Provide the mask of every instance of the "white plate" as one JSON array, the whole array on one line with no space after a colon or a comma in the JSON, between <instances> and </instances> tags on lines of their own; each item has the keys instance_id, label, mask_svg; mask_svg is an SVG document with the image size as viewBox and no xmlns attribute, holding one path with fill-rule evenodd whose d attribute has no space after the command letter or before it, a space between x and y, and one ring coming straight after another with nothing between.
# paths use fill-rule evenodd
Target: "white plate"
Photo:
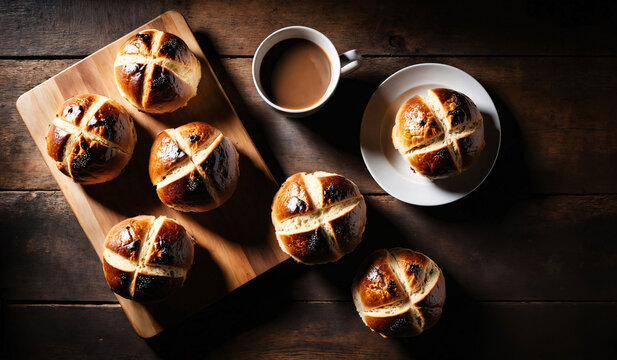
<instances>
[{"instance_id":1,"label":"white plate","mask_svg":"<svg viewBox=\"0 0 617 360\"><path fill-rule=\"evenodd\" d=\"M489 174L498 156L501 139L501 126L495 106L487 92L477 80L458 68L438 63L425 63L411 66L398 71L386 79L373 94L364 112L361 128L360 141L361 152L365 163L369 171L378 184L388 193L399 200L412 204L430 206L446 204L460 199L477 188ZM416 95L426 95L427 90L440 87L450 88L463 93L472 99L483 115L486 147L470 168L461 174L450 178L432 181L411 171L408 163L393 146L391 136L397 109L408 99Z\"/></svg>"}]
</instances>

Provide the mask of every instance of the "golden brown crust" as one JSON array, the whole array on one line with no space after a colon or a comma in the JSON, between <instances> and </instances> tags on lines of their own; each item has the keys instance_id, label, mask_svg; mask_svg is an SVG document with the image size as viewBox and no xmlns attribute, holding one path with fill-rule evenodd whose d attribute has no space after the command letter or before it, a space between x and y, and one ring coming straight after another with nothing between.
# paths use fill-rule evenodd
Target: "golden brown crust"
<instances>
[{"instance_id":1,"label":"golden brown crust","mask_svg":"<svg viewBox=\"0 0 617 360\"><path fill-rule=\"evenodd\" d=\"M78 135L78 139L70 150L67 160L73 180L81 184L94 184L108 181L113 179L121 173L130 160L130 155L113 148L106 146L95 140L90 139L82 135Z\"/></svg>"},{"instance_id":2,"label":"golden brown crust","mask_svg":"<svg viewBox=\"0 0 617 360\"><path fill-rule=\"evenodd\" d=\"M340 252L344 254L350 253L362 240L362 234L366 224L366 206L364 198L361 198L358 204L350 211L340 216L327 221L330 226L334 235L334 240Z\"/></svg>"},{"instance_id":3,"label":"golden brown crust","mask_svg":"<svg viewBox=\"0 0 617 360\"><path fill-rule=\"evenodd\" d=\"M191 65L194 59L194 56L184 41L174 34L163 32L159 41L159 47L154 52L155 56L177 61L187 65Z\"/></svg>"},{"instance_id":4,"label":"golden brown crust","mask_svg":"<svg viewBox=\"0 0 617 360\"><path fill-rule=\"evenodd\" d=\"M47 149L47 153L54 159L62 165L64 148L68 139L70 135L69 133L57 127L53 123L49 125L48 132L46 139Z\"/></svg>"},{"instance_id":5,"label":"golden brown crust","mask_svg":"<svg viewBox=\"0 0 617 360\"><path fill-rule=\"evenodd\" d=\"M185 105L196 94L201 72L200 63L182 39L172 34L152 29L141 31L128 39L121 47L117 55L114 70L117 87L125 99L142 111L152 113L161 113L173 111Z\"/></svg>"},{"instance_id":6,"label":"golden brown crust","mask_svg":"<svg viewBox=\"0 0 617 360\"><path fill-rule=\"evenodd\" d=\"M131 118L127 112L120 104L110 99L102 104L96 112L89 119L85 119L83 126L85 132L98 136L110 142L125 152L132 152L135 143L136 133Z\"/></svg>"},{"instance_id":7,"label":"golden brown crust","mask_svg":"<svg viewBox=\"0 0 617 360\"><path fill-rule=\"evenodd\" d=\"M48 153L56 162L58 169L78 183L85 184L94 184L111 180L118 176L128 163L132 155L137 138L133 120L122 106L112 100L102 96L93 94L82 94L66 100L60 107L53 122L49 127L46 139Z\"/></svg>"},{"instance_id":8,"label":"golden brown crust","mask_svg":"<svg viewBox=\"0 0 617 360\"><path fill-rule=\"evenodd\" d=\"M330 205L350 198L362 196L356 185L344 177L336 174L320 177L318 179L321 185L322 189L320 203L324 205Z\"/></svg>"},{"instance_id":9,"label":"golden brown crust","mask_svg":"<svg viewBox=\"0 0 617 360\"><path fill-rule=\"evenodd\" d=\"M213 142L221 133L218 129L204 122L197 121L186 124L175 129L176 133L183 139L188 151L193 155L197 150L207 146Z\"/></svg>"},{"instance_id":10,"label":"golden brown crust","mask_svg":"<svg viewBox=\"0 0 617 360\"><path fill-rule=\"evenodd\" d=\"M154 220L154 216L139 216L127 219L115 225L108 233L104 247L123 257L133 261L138 261L139 251L146 237L150 226Z\"/></svg>"},{"instance_id":11,"label":"golden brown crust","mask_svg":"<svg viewBox=\"0 0 617 360\"><path fill-rule=\"evenodd\" d=\"M430 90L439 100L447 114L445 119L443 120L447 128L453 128L462 124L476 121L482 118L482 117L478 109L471 99L464 94L451 89L443 88L436 88Z\"/></svg>"},{"instance_id":12,"label":"golden brown crust","mask_svg":"<svg viewBox=\"0 0 617 360\"><path fill-rule=\"evenodd\" d=\"M450 152L447 145L444 145L434 150L423 152L415 152L408 155L407 156L413 170L425 176L432 178L436 178L447 177L457 173L458 169Z\"/></svg>"},{"instance_id":13,"label":"golden brown crust","mask_svg":"<svg viewBox=\"0 0 617 360\"><path fill-rule=\"evenodd\" d=\"M152 74L149 82L143 87L147 95L144 99L143 105L144 111L152 113L162 113L174 111L186 104L188 100L196 93L196 89L192 88L189 84L176 75L171 71L157 64L152 65Z\"/></svg>"},{"instance_id":14,"label":"golden brown crust","mask_svg":"<svg viewBox=\"0 0 617 360\"><path fill-rule=\"evenodd\" d=\"M152 146L149 163L149 173L151 181L154 185L161 177L162 181L175 165L176 166L187 159L187 154L183 152L174 140L169 136L167 132L163 131L156 138Z\"/></svg>"},{"instance_id":15,"label":"golden brown crust","mask_svg":"<svg viewBox=\"0 0 617 360\"><path fill-rule=\"evenodd\" d=\"M153 235L155 237L150 255L146 262L148 264L157 264L181 267L189 267L193 261L193 253L192 249L193 245L191 241L187 241L187 234L185 229L178 223L169 219L165 219L157 233Z\"/></svg>"},{"instance_id":16,"label":"golden brown crust","mask_svg":"<svg viewBox=\"0 0 617 360\"><path fill-rule=\"evenodd\" d=\"M121 47L120 52L126 54L136 54L147 55L151 53L152 44L157 30L152 29L148 29L139 32L139 33L129 38Z\"/></svg>"},{"instance_id":17,"label":"golden brown crust","mask_svg":"<svg viewBox=\"0 0 617 360\"><path fill-rule=\"evenodd\" d=\"M212 197L203 179L197 170L194 168L183 176L165 185L157 186L157 193L160 199L166 206L182 211L188 211L199 212L211 210L216 206L216 199Z\"/></svg>"},{"instance_id":18,"label":"golden brown crust","mask_svg":"<svg viewBox=\"0 0 617 360\"><path fill-rule=\"evenodd\" d=\"M392 136L394 147L398 150L404 153L410 150L414 147L426 142L442 134L443 130L439 126L435 117L422 97L416 95L403 104L399 109L396 115Z\"/></svg>"},{"instance_id":19,"label":"golden brown crust","mask_svg":"<svg viewBox=\"0 0 617 360\"><path fill-rule=\"evenodd\" d=\"M115 293L125 298L129 299L132 297L131 292L131 285L133 278L135 274L135 271L124 271L112 266L103 258L103 268L106 280L111 290Z\"/></svg>"},{"instance_id":20,"label":"golden brown crust","mask_svg":"<svg viewBox=\"0 0 617 360\"><path fill-rule=\"evenodd\" d=\"M205 174L207 178L216 192L218 201L222 203L228 200L235 191L238 183L239 173L238 156L235 148L229 139L223 137L218 145L212 151L206 159L198 165Z\"/></svg>"},{"instance_id":21,"label":"golden brown crust","mask_svg":"<svg viewBox=\"0 0 617 360\"><path fill-rule=\"evenodd\" d=\"M289 234L277 234L280 243L284 245L286 251L306 263L316 264L317 263L323 263L337 260L338 257L335 253L332 248L327 234L321 226L319 226L311 230Z\"/></svg>"},{"instance_id":22,"label":"golden brown crust","mask_svg":"<svg viewBox=\"0 0 617 360\"><path fill-rule=\"evenodd\" d=\"M359 313L366 324L373 330L385 336L393 336L397 337L414 336L435 325L440 318L445 300L445 281L442 273L438 266L426 255L401 248L395 248L388 250L377 250L367 258L355 276L352 287L354 302ZM401 293L396 293L394 289L401 289ZM389 283L392 288L388 288Z\"/></svg>"},{"instance_id":23,"label":"golden brown crust","mask_svg":"<svg viewBox=\"0 0 617 360\"><path fill-rule=\"evenodd\" d=\"M233 195L237 186L239 175L239 163L238 154L232 142L221 134L219 130L203 122L193 122L175 129L167 129L157 136L151 150L149 165L149 172L152 183L156 186L159 197L165 205L181 211L208 211L221 205ZM178 171L185 175L175 180ZM166 179L174 175L174 180Z\"/></svg>"},{"instance_id":24,"label":"golden brown crust","mask_svg":"<svg viewBox=\"0 0 617 360\"><path fill-rule=\"evenodd\" d=\"M323 172L307 173L302 172L290 176L282 185L273 199L271 216L281 248L296 260L310 265L336 261L346 254L350 253L361 242L366 220L366 208L364 199L356 185L345 177L335 174Z\"/></svg>"},{"instance_id":25,"label":"golden brown crust","mask_svg":"<svg viewBox=\"0 0 617 360\"><path fill-rule=\"evenodd\" d=\"M411 309L408 308L407 310L400 313L385 317L381 317L366 315L364 318L365 323L373 330L385 337L410 337L419 335L422 331L416 319L413 317Z\"/></svg>"},{"instance_id":26,"label":"golden brown crust","mask_svg":"<svg viewBox=\"0 0 617 360\"><path fill-rule=\"evenodd\" d=\"M115 67L114 73L115 73L116 84L126 100L130 102L134 107L141 108L141 100L143 96L144 81L146 76L145 72L146 70L147 64L140 62L135 63L123 64Z\"/></svg>"},{"instance_id":27,"label":"golden brown crust","mask_svg":"<svg viewBox=\"0 0 617 360\"><path fill-rule=\"evenodd\" d=\"M123 297L141 302L150 302L160 300L179 288L183 285L186 275L192 264L194 255L193 242L191 237L182 226L173 220L164 217L156 219L152 216L138 216L123 221L117 224L109 231L104 244L103 267L107 281L112 291Z\"/></svg>"},{"instance_id":28,"label":"golden brown crust","mask_svg":"<svg viewBox=\"0 0 617 360\"><path fill-rule=\"evenodd\" d=\"M395 258L398 267L405 278L400 281L405 281L409 284L409 288L413 289L418 284L424 282L426 275L426 271L431 262L429 258L423 254L400 248L389 249L390 251Z\"/></svg>"},{"instance_id":29,"label":"golden brown crust","mask_svg":"<svg viewBox=\"0 0 617 360\"><path fill-rule=\"evenodd\" d=\"M310 212L314 210L313 203L307 191L303 176L304 173L296 173L288 178L282 185L275 195L271 208L272 208L272 216L278 221L280 221L293 216Z\"/></svg>"},{"instance_id":30,"label":"golden brown crust","mask_svg":"<svg viewBox=\"0 0 617 360\"><path fill-rule=\"evenodd\" d=\"M67 99L59 108L55 117L75 126L80 127L86 112L100 97L99 95L91 94L83 94Z\"/></svg>"},{"instance_id":31,"label":"golden brown crust","mask_svg":"<svg viewBox=\"0 0 617 360\"><path fill-rule=\"evenodd\" d=\"M484 147L484 136L481 113L471 99L465 95L454 90L443 88L436 88L428 91L428 98L417 95L408 100L399 108L392 131L392 141L395 148L409 161L412 171L432 179L444 178L458 174L468 168L471 164L480 154Z\"/></svg>"},{"instance_id":32,"label":"golden brown crust","mask_svg":"<svg viewBox=\"0 0 617 360\"><path fill-rule=\"evenodd\" d=\"M387 250L378 250L373 253L365 261L358 272L359 276L355 281L364 309L369 310L402 301L407 297L402 285L390 265L388 260L389 254Z\"/></svg>"}]
</instances>

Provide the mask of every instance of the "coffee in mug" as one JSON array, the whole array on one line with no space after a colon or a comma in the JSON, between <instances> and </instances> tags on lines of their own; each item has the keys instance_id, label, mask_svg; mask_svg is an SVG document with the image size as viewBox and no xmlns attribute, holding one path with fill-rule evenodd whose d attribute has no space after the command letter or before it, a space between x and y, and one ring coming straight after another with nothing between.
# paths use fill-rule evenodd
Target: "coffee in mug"
<instances>
[{"instance_id":1,"label":"coffee in mug","mask_svg":"<svg viewBox=\"0 0 617 360\"><path fill-rule=\"evenodd\" d=\"M256 50L252 65L252 77L257 91L261 98L272 108L290 118L306 117L317 111L332 97L341 77L352 72L359 67L362 61L361 55L355 50L350 50L340 55L332 43L326 36L314 29L302 26L291 26L277 30L264 39Z\"/></svg>"},{"instance_id":2,"label":"coffee in mug","mask_svg":"<svg viewBox=\"0 0 617 360\"><path fill-rule=\"evenodd\" d=\"M274 103L279 106L290 109L299 109L306 108L318 103L330 85L332 74L332 65L326 53L321 47L309 40L300 38L291 38L282 41L273 46L265 55L261 67L260 76L266 96Z\"/></svg>"}]
</instances>

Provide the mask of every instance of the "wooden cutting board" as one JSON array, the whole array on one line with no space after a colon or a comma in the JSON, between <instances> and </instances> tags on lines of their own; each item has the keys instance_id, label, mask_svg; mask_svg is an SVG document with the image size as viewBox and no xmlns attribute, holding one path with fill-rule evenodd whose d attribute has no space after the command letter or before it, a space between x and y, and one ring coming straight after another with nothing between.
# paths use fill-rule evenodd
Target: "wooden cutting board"
<instances>
[{"instance_id":1,"label":"wooden cutting board","mask_svg":"<svg viewBox=\"0 0 617 360\"><path fill-rule=\"evenodd\" d=\"M219 298L288 258L279 248L270 221L270 203L278 187L219 83L183 16L176 11L169 11L103 48L22 95L17 101L17 107L46 163L100 259L106 234L113 225L126 218L142 214L163 215L176 219L192 233L197 241L194 264L183 288L161 303L145 305L118 297L120 303L136 332L143 337L152 337L166 328L177 324ZM176 127L192 121L205 121L218 128L234 143L240 155L240 178L238 187L231 199L218 209L204 213L182 213L168 208L160 202L148 176L148 159L151 145L157 134L165 128ZM121 103L135 119L138 137L137 145L131 161L123 174L111 182L96 185L80 186L58 171L54 161L47 155L45 135L58 107L65 99L82 93L97 93L111 98ZM172 113L154 116L138 111L122 98L115 85L113 73L113 64L117 50L130 35L149 27L173 33L183 39L201 62L202 76L196 97L189 101L187 106Z\"/></svg>"}]
</instances>

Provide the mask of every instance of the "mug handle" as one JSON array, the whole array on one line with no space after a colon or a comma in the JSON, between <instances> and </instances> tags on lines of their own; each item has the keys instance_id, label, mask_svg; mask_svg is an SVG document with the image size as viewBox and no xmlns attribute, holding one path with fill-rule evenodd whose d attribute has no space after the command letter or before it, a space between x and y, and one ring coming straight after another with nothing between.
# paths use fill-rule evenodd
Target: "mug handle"
<instances>
[{"instance_id":1,"label":"mug handle","mask_svg":"<svg viewBox=\"0 0 617 360\"><path fill-rule=\"evenodd\" d=\"M345 76L351 73L360 67L363 60L363 58L357 50L353 49L340 55L340 61L342 65L340 72L341 77Z\"/></svg>"}]
</instances>

